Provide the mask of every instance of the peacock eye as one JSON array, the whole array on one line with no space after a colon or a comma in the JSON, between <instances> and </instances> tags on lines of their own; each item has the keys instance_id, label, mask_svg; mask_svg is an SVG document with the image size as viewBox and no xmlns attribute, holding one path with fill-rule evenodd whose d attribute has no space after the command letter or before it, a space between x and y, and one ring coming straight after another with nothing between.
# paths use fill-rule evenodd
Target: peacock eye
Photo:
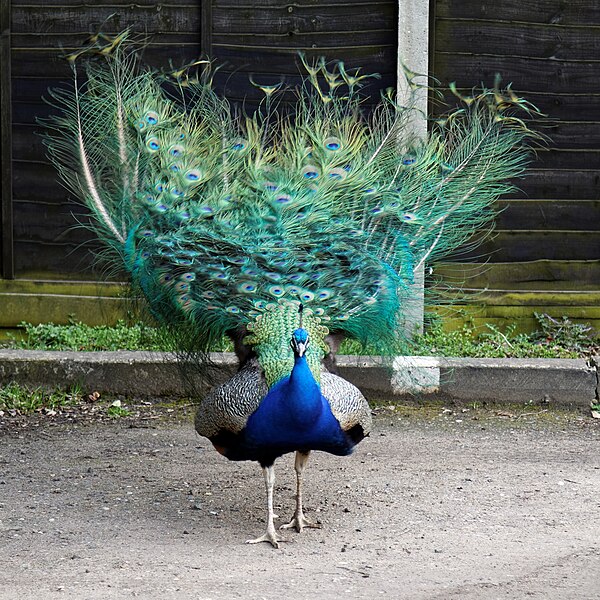
<instances>
[{"instance_id":1,"label":"peacock eye","mask_svg":"<svg viewBox=\"0 0 600 600\"><path fill-rule=\"evenodd\" d=\"M301 173L305 179L310 179L308 180L316 179L318 178L320 174L319 170L316 166L312 165L306 165L301 171Z\"/></svg>"},{"instance_id":2,"label":"peacock eye","mask_svg":"<svg viewBox=\"0 0 600 600\"><path fill-rule=\"evenodd\" d=\"M243 139L239 139L235 141L234 141L231 147L232 150L236 151L240 151L247 147L247 141Z\"/></svg>"},{"instance_id":3,"label":"peacock eye","mask_svg":"<svg viewBox=\"0 0 600 600\"><path fill-rule=\"evenodd\" d=\"M348 175L348 172L342 168L334 168L329 172L329 176L331 179L342 180L346 179Z\"/></svg>"},{"instance_id":4,"label":"peacock eye","mask_svg":"<svg viewBox=\"0 0 600 600\"><path fill-rule=\"evenodd\" d=\"M413 164L416 162L416 158L415 157L411 155L406 155L408 156L403 157L402 162L403 165L408 166Z\"/></svg>"},{"instance_id":5,"label":"peacock eye","mask_svg":"<svg viewBox=\"0 0 600 600\"><path fill-rule=\"evenodd\" d=\"M192 181L198 181L200 178L200 171L196 169L192 169L187 172L185 176L187 180Z\"/></svg>"},{"instance_id":6,"label":"peacock eye","mask_svg":"<svg viewBox=\"0 0 600 600\"><path fill-rule=\"evenodd\" d=\"M146 145L148 149L154 152L160 149L160 145L159 140L155 137L151 137L147 140Z\"/></svg>"},{"instance_id":7,"label":"peacock eye","mask_svg":"<svg viewBox=\"0 0 600 600\"><path fill-rule=\"evenodd\" d=\"M335 151L339 150L342 146L341 140L338 138L333 136L328 138L324 140L324 145L326 149L331 151Z\"/></svg>"},{"instance_id":8,"label":"peacock eye","mask_svg":"<svg viewBox=\"0 0 600 600\"><path fill-rule=\"evenodd\" d=\"M184 154L185 148L181 145L174 145L169 148L169 153L171 156L178 157Z\"/></svg>"},{"instance_id":9,"label":"peacock eye","mask_svg":"<svg viewBox=\"0 0 600 600\"><path fill-rule=\"evenodd\" d=\"M148 111L145 115L145 121L150 125L155 125L158 123L159 119L159 114L154 111Z\"/></svg>"}]
</instances>

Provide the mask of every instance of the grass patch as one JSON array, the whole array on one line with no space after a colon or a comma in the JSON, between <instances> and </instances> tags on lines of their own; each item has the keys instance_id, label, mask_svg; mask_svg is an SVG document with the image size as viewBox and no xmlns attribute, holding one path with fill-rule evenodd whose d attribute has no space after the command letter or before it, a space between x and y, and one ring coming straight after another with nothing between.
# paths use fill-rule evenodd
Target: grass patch
<instances>
[{"instance_id":1,"label":"grass patch","mask_svg":"<svg viewBox=\"0 0 600 600\"><path fill-rule=\"evenodd\" d=\"M50 350L98 351L107 351L126 350L163 351L168 349L163 332L158 329L142 324L127 325L124 321L119 321L115 326L91 326L78 322L72 322L67 325L56 325L51 323L35 325L23 322L18 326L23 329L23 334L18 339L13 335L9 346L19 349Z\"/></svg>"},{"instance_id":2,"label":"grass patch","mask_svg":"<svg viewBox=\"0 0 600 600\"><path fill-rule=\"evenodd\" d=\"M7 412L11 414L30 414L34 412L44 412L48 414L54 414L60 410L80 404L83 398L83 393L79 387L75 387L67 391L57 391L59 390L48 391L41 388L30 389L15 383L10 383L0 388L0 412Z\"/></svg>"},{"instance_id":3,"label":"grass patch","mask_svg":"<svg viewBox=\"0 0 600 600\"><path fill-rule=\"evenodd\" d=\"M461 330L445 333L441 320L433 318L422 335L416 335L410 344L406 344L398 354L455 357L496 358L584 358L600 353L600 338L595 337L590 327L572 322L566 317L556 319L545 314L536 314L540 329L530 334L516 333L516 326L509 326L503 331L489 324L486 332L476 335L473 329L466 325ZM22 323L23 335L18 339L13 336L10 346L14 348L42 350L112 351L116 350L167 351L171 349L168 338L161 330L141 324L127 325L121 320L114 326L90 326L77 322L64 325ZM377 351L354 341L345 341L340 348L340 354L377 354ZM214 351L232 350L231 344L225 340Z\"/></svg>"}]
</instances>

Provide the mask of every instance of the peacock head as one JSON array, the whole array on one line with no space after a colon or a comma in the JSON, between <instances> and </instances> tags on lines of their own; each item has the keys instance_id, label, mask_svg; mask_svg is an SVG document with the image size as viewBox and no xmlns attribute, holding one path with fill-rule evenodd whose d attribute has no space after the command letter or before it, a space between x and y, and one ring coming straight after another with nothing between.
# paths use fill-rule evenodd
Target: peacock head
<instances>
[{"instance_id":1,"label":"peacock head","mask_svg":"<svg viewBox=\"0 0 600 600\"><path fill-rule=\"evenodd\" d=\"M295 356L299 357L303 357L309 344L309 336L307 331L302 328L298 328L293 332L291 340L291 346Z\"/></svg>"}]
</instances>

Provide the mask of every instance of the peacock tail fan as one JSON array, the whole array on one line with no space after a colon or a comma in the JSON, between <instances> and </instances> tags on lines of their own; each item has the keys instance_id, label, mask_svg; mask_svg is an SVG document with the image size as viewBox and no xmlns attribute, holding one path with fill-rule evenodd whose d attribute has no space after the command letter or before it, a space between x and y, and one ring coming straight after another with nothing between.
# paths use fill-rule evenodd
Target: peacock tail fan
<instances>
[{"instance_id":1,"label":"peacock tail fan","mask_svg":"<svg viewBox=\"0 0 600 600\"><path fill-rule=\"evenodd\" d=\"M513 188L511 181L523 174L536 137L517 112L534 113L535 109L508 89L483 90L466 98L457 93L461 105L433 124L426 139L416 138L409 123L417 110L411 104L400 106L389 89L374 110L364 108L361 88L374 76L348 72L343 63L310 62L301 55L305 75L290 111L274 101L282 85L261 86L265 99L252 114L239 113L213 91L211 63L203 59L169 73L145 67L125 32L116 38L102 36L92 47L73 56L74 88L50 91L51 101L61 112L47 122L49 155L66 185L91 211L95 232L146 299L153 317L171 331L176 348L206 360L209 353L226 335L257 353L271 381L291 367L290 333L298 326L297 305L306 306L305 319L312 328L311 366L326 350L326 333L354 339L384 355L396 353L405 331L402 325L411 301L413 273L470 241L474 233L491 228L497 198ZM77 67L87 56L82 79Z\"/></svg>"}]
</instances>

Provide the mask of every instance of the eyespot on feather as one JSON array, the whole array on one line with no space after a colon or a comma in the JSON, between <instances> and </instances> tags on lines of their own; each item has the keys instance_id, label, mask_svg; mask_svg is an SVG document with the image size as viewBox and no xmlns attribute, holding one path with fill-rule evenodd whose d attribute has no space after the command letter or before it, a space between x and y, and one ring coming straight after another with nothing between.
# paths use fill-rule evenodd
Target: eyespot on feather
<instances>
[{"instance_id":1,"label":"eyespot on feather","mask_svg":"<svg viewBox=\"0 0 600 600\"><path fill-rule=\"evenodd\" d=\"M168 151L170 155L174 157L178 157L183 155L185 151L185 147L184 146L179 144L175 144L175 145L170 146Z\"/></svg>"},{"instance_id":2,"label":"eyespot on feather","mask_svg":"<svg viewBox=\"0 0 600 600\"><path fill-rule=\"evenodd\" d=\"M344 180L348 177L348 173L345 169L341 168L334 168L329 171L329 177L332 179L340 180Z\"/></svg>"},{"instance_id":3,"label":"eyespot on feather","mask_svg":"<svg viewBox=\"0 0 600 600\"><path fill-rule=\"evenodd\" d=\"M159 140L154 135L146 140L146 148L152 152L155 152L159 150L161 146Z\"/></svg>"},{"instance_id":4,"label":"eyespot on feather","mask_svg":"<svg viewBox=\"0 0 600 600\"><path fill-rule=\"evenodd\" d=\"M185 174L185 179L191 182L195 182L200 180L202 174L201 173L199 169L189 169Z\"/></svg>"},{"instance_id":5,"label":"eyespot on feather","mask_svg":"<svg viewBox=\"0 0 600 600\"><path fill-rule=\"evenodd\" d=\"M239 151L243 150L247 147L248 143L247 140L243 139L244 138L239 138L232 143L231 148L231 149L235 151Z\"/></svg>"},{"instance_id":6,"label":"eyespot on feather","mask_svg":"<svg viewBox=\"0 0 600 600\"><path fill-rule=\"evenodd\" d=\"M145 122L149 125L155 125L158 123L159 119L159 115L157 112L153 111L147 111L144 117Z\"/></svg>"},{"instance_id":7,"label":"eyespot on feather","mask_svg":"<svg viewBox=\"0 0 600 600\"><path fill-rule=\"evenodd\" d=\"M316 179L320 176L320 172L319 168L313 165L307 165L301 169L301 173L304 178L310 180Z\"/></svg>"},{"instance_id":8,"label":"eyespot on feather","mask_svg":"<svg viewBox=\"0 0 600 600\"><path fill-rule=\"evenodd\" d=\"M324 140L323 144L326 149L330 151L336 151L342 149L342 143L340 139L334 136L330 136Z\"/></svg>"}]
</instances>

